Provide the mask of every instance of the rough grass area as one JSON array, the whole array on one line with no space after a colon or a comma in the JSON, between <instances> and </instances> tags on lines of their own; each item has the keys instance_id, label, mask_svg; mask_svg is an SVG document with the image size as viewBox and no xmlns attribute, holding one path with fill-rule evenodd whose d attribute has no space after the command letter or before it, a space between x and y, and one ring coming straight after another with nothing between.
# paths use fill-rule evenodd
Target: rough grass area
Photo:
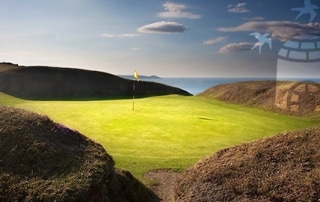
<instances>
[{"instance_id":1,"label":"rough grass area","mask_svg":"<svg viewBox=\"0 0 320 202\"><path fill-rule=\"evenodd\" d=\"M94 142L79 133L64 126L53 122L48 117L28 112L24 110L8 107L0 106L0 201L109 201L149 201L154 196L129 173L121 170L114 170L114 161L105 151L101 145Z\"/></svg>"},{"instance_id":2,"label":"rough grass area","mask_svg":"<svg viewBox=\"0 0 320 202\"><path fill-rule=\"evenodd\" d=\"M0 188L1 192L0 197L1 200L63 200L67 199L82 200L91 199L95 192L98 194L104 189L104 183L112 175L114 162L110 156L106 154L103 148L99 145L94 143L78 133L67 128L62 125L53 123L48 117L44 117L21 110L17 110L12 108L0 107L0 153L1 157L0 164Z\"/></svg>"},{"instance_id":3,"label":"rough grass area","mask_svg":"<svg viewBox=\"0 0 320 202\"><path fill-rule=\"evenodd\" d=\"M176 200L179 201L319 201L320 197L320 128L299 131L280 134L274 137L256 141L221 150L214 154L200 161L188 169L182 176L176 188Z\"/></svg>"}]
</instances>

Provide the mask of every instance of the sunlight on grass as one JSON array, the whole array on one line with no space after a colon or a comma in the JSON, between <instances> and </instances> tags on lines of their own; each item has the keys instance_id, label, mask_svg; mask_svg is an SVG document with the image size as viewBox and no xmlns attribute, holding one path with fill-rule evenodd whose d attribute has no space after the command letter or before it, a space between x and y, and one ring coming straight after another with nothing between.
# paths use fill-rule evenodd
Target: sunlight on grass
<instances>
[{"instance_id":1,"label":"sunlight on grass","mask_svg":"<svg viewBox=\"0 0 320 202\"><path fill-rule=\"evenodd\" d=\"M155 169L163 168L184 169L201 158L218 150L229 146L276 134L285 131L300 129L317 125L320 120L294 117L282 115L255 109L228 104L218 101L197 97L188 97L172 95L139 99L135 99L135 111L132 110L132 99L118 100L86 101L27 101L14 98L0 93L0 103L30 110L48 116L53 120L76 130L103 145L106 150L116 160L116 166L128 170L141 179L142 173Z\"/></svg>"}]
</instances>

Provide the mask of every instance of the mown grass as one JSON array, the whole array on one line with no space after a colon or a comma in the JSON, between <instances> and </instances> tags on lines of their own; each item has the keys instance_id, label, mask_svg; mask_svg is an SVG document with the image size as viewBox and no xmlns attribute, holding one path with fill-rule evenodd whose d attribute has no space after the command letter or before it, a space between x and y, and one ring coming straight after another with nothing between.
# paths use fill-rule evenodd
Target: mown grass
<instances>
[{"instance_id":1,"label":"mown grass","mask_svg":"<svg viewBox=\"0 0 320 202\"><path fill-rule=\"evenodd\" d=\"M187 97L174 95L135 99L135 111L132 110L132 100L128 99L120 100L76 101L27 101L0 94L0 104L8 105L33 111L38 113L47 115L53 120L78 131L90 138L103 145L107 152L114 158L117 167L125 169L131 172L137 177L142 179L142 174L153 169L168 168L182 170L194 163L203 157L221 149L233 145L276 134L282 132L311 127L319 125L319 119L305 118L283 115L226 103L220 101L198 97Z\"/></svg>"}]
</instances>

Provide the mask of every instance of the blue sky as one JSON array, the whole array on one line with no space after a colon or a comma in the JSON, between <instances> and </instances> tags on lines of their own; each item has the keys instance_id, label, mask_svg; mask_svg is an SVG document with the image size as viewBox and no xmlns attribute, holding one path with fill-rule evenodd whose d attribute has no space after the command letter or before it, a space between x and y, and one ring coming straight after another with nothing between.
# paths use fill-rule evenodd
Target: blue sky
<instances>
[{"instance_id":1,"label":"blue sky","mask_svg":"<svg viewBox=\"0 0 320 202\"><path fill-rule=\"evenodd\" d=\"M114 74L132 74L134 68L139 74L148 75L157 75L165 77L189 77L252 76L267 77L276 75L276 56L283 43L295 35L306 34L320 35L320 9L315 10L318 15L310 22L310 16L305 14L296 19L299 12L290 9L304 7L304 0L245 0L241 1L227 0L182 0L172 1L150 0L30 0L26 1L16 0L0 0L0 60L25 65L41 65L82 68L102 71ZM251 50L258 40L253 36L249 36L251 32L268 33L272 39L272 50L264 44L260 55L258 48ZM311 3L320 7L320 0L311 0Z\"/></svg>"}]
</instances>

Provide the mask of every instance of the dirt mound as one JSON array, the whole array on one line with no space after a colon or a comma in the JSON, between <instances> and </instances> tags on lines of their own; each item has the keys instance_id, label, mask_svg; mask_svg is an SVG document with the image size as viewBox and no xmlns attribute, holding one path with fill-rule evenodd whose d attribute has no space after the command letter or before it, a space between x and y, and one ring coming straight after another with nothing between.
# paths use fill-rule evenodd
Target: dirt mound
<instances>
[{"instance_id":1,"label":"dirt mound","mask_svg":"<svg viewBox=\"0 0 320 202\"><path fill-rule=\"evenodd\" d=\"M90 140L76 131L67 128L60 124L52 122L48 117L44 117L27 111L13 108L0 106L0 201L120 201L143 201L144 197L148 201L155 196L136 180L127 172L119 170L115 170L112 158L107 154L102 146Z\"/></svg>"},{"instance_id":2,"label":"dirt mound","mask_svg":"<svg viewBox=\"0 0 320 202\"><path fill-rule=\"evenodd\" d=\"M147 82L143 81L137 82L106 73L94 71L68 68L61 68L38 66L32 66L28 67L21 67L1 72L0 73L0 91L13 96L28 99L46 99L50 100L69 99L95 99L124 97L132 98L133 92L133 83L135 82L135 96L139 97L163 95L173 94L186 95L191 95L191 94L181 89L166 85L153 82Z\"/></svg>"},{"instance_id":3,"label":"dirt mound","mask_svg":"<svg viewBox=\"0 0 320 202\"><path fill-rule=\"evenodd\" d=\"M241 104L249 106L258 107L263 109L295 115L314 115L320 113L320 84L318 83L307 81L296 82L292 81L249 81L243 82L219 85L208 89L197 96L203 96L237 104Z\"/></svg>"},{"instance_id":4,"label":"dirt mound","mask_svg":"<svg viewBox=\"0 0 320 202\"><path fill-rule=\"evenodd\" d=\"M318 201L320 198L320 136L320 128L316 129L309 129L302 131L287 133L249 143L244 144L222 150L200 161L186 171L182 176L176 188L176 197L177 201Z\"/></svg>"},{"instance_id":5,"label":"dirt mound","mask_svg":"<svg viewBox=\"0 0 320 202\"><path fill-rule=\"evenodd\" d=\"M150 179L154 181L154 183L149 186L151 190L153 190L162 201L167 202L174 201L174 187L177 180L180 175L181 174L177 172L169 169L160 169L158 170L154 170L144 174L144 178Z\"/></svg>"}]
</instances>

